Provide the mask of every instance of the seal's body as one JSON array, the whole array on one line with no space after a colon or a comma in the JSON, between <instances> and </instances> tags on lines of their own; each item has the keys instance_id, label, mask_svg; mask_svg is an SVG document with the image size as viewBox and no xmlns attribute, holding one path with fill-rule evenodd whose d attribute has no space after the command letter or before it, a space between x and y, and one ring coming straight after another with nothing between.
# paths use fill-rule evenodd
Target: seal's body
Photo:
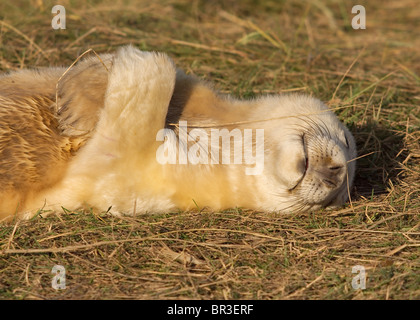
<instances>
[{"instance_id":1,"label":"seal's body","mask_svg":"<svg viewBox=\"0 0 420 320\"><path fill-rule=\"evenodd\" d=\"M176 69L172 61L165 54L144 52L129 46L121 48L114 54L101 55L102 63L92 58L83 60L63 76L66 70L59 68L11 73L0 78L0 217L12 216L31 217L40 209L49 212L65 209L74 210L86 206L117 214L150 213L179 209L186 210L200 206L216 210L232 207L242 207L259 210L292 212L305 211L331 205L341 205L347 198L347 188L351 185L354 175L356 150L353 137L347 129L327 107L318 100L304 95L269 96L249 101L243 101L220 95L209 85Z\"/></svg>"}]
</instances>

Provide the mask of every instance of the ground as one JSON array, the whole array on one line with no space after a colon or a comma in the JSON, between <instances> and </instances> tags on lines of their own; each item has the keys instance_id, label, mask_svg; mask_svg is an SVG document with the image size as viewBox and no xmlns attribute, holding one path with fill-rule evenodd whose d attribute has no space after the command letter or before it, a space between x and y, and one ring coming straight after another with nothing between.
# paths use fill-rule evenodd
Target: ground
<instances>
[{"instance_id":1,"label":"ground","mask_svg":"<svg viewBox=\"0 0 420 320\"><path fill-rule=\"evenodd\" d=\"M354 134L358 147L357 172L349 203L344 208L301 214L287 214L258 212L237 208L218 213L199 207L191 212L172 212L157 215L117 218L105 213L64 211L44 218L40 215L29 221L0 226L0 299L420 299L420 199L420 150L419 145L420 103L420 10L415 0L383 1L202 1L60 1L66 10L66 29L56 30L51 27L53 1L3 1L0 5L0 70L5 71L38 66L69 65L90 48L100 53L111 51L121 45L131 43L142 49L167 52L181 69L213 82L220 91L244 98L270 93L303 92L318 97L329 105ZM362 4L366 11L366 29L352 29L352 6ZM65 289L52 289L54 265L65 267ZM366 277L365 289L360 287L363 269Z\"/></svg>"}]
</instances>

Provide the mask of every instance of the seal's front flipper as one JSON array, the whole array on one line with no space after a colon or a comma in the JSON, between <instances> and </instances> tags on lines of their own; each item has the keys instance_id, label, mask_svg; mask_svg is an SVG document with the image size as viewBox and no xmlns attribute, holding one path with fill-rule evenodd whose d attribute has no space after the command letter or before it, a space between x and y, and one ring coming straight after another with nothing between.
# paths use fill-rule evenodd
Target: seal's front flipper
<instances>
[{"instance_id":1,"label":"seal's front flipper","mask_svg":"<svg viewBox=\"0 0 420 320\"><path fill-rule=\"evenodd\" d=\"M120 142L120 146L132 147L138 150L155 142L157 132L164 127L169 104L174 90L176 74L174 63L164 54L160 53L144 52L129 46L120 49L115 55L109 76L107 90L105 96L105 106L101 113L97 129L98 133Z\"/></svg>"}]
</instances>

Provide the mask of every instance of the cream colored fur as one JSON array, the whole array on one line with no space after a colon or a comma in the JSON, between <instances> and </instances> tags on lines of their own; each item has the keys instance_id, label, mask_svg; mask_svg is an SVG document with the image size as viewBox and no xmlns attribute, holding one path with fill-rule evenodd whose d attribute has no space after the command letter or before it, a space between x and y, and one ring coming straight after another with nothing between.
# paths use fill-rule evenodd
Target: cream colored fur
<instances>
[{"instance_id":1,"label":"cream colored fur","mask_svg":"<svg viewBox=\"0 0 420 320\"><path fill-rule=\"evenodd\" d=\"M73 73L73 79L77 79L77 74L89 69L99 79L94 83L63 80L59 101L68 101L59 118L62 135L75 136L83 132L87 135L85 144L74 153L61 173L61 178L53 184L22 196L19 204L9 193L0 193L4 200L13 202L0 216L6 217L15 214L10 208L16 205L19 216L32 217L41 207L46 212L62 211L62 207L72 210L88 206L103 211L109 210L115 214L152 213L206 207L216 210L234 207L241 207L267 211L295 212L316 209L329 205L340 205L345 202L354 177L356 151L352 134L320 100L304 95L288 95L268 96L248 101L238 100L218 94L208 85L175 69L174 63L164 54L144 52L130 46L121 48L113 55L102 56L110 72L91 58L81 62L78 71ZM156 159L156 151L163 144L155 138L163 127L175 129L179 120L187 121L188 125L210 132L211 128L264 129L264 165L261 174L246 175L247 164L160 164ZM87 92L76 106L71 106L71 96L76 99L83 90ZM55 82L50 80L46 95L55 94ZM63 69L54 69L54 80ZM87 94L93 95L89 101L83 100Z\"/></svg>"}]
</instances>

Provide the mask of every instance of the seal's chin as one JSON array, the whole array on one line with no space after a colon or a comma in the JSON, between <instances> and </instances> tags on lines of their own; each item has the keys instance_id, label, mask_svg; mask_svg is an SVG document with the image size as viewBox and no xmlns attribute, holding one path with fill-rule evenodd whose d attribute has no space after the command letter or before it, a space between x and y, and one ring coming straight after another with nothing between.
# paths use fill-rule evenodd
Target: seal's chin
<instances>
[{"instance_id":1,"label":"seal's chin","mask_svg":"<svg viewBox=\"0 0 420 320\"><path fill-rule=\"evenodd\" d=\"M300 205L290 206L293 211L296 207L298 212L304 212L315 211L321 209L325 209L329 210L336 209L342 207L348 198L347 189L345 182L341 187L336 190L332 190L326 193L324 198L321 197L316 199L311 199L307 197L308 193L303 193L297 188L295 194L297 201Z\"/></svg>"},{"instance_id":2,"label":"seal's chin","mask_svg":"<svg viewBox=\"0 0 420 320\"><path fill-rule=\"evenodd\" d=\"M343 183L341 187L330 197L328 201L325 202L324 207L333 208L338 208L344 205L344 204L349 198L349 191L347 179L343 182Z\"/></svg>"}]
</instances>

